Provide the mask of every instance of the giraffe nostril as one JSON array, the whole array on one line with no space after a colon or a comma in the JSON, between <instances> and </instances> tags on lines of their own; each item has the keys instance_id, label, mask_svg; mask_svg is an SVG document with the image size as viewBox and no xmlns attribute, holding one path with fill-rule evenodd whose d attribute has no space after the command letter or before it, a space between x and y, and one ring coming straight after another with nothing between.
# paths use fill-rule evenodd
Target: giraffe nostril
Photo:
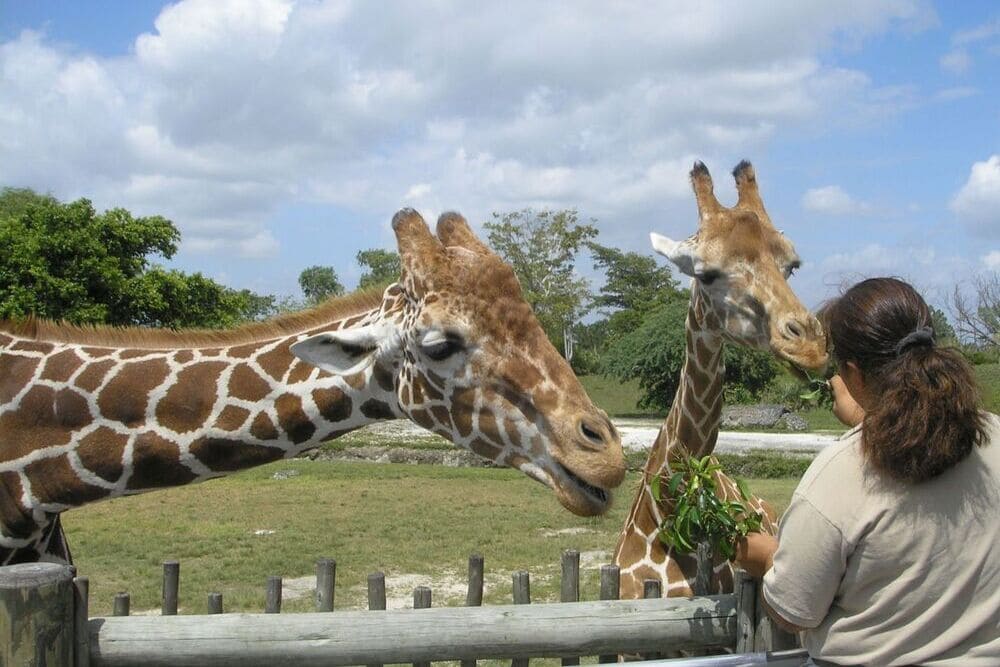
<instances>
[{"instance_id":1,"label":"giraffe nostril","mask_svg":"<svg viewBox=\"0 0 1000 667\"><path fill-rule=\"evenodd\" d=\"M785 325L786 334L791 338L801 338L804 334L804 328L802 324L794 320L789 320Z\"/></svg>"},{"instance_id":2,"label":"giraffe nostril","mask_svg":"<svg viewBox=\"0 0 1000 667\"><path fill-rule=\"evenodd\" d=\"M589 442L602 447L606 445L606 439L601 429L591 424L588 424L586 420L580 420L579 425L579 433Z\"/></svg>"}]
</instances>

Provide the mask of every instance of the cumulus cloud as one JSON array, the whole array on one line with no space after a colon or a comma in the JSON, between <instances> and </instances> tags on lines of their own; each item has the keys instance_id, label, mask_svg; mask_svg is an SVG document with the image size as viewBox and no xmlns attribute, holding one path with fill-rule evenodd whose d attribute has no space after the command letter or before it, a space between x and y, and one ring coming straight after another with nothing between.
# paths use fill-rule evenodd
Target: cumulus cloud
<instances>
[{"instance_id":1,"label":"cumulus cloud","mask_svg":"<svg viewBox=\"0 0 1000 667\"><path fill-rule=\"evenodd\" d=\"M990 270L1000 271L1000 250L994 250L983 256L982 255L981 261L984 267Z\"/></svg>"},{"instance_id":2,"label":"cumulus cloud","mask_svg":"<svg viewBox=\"0 0 1000 667\"><path fill-rule=\"evenodd\" d=\"M667 7L597 3L402 3L266 0L184 0L163 8L151 32L138 36L129 54L105 59L75 52L29 30L0 48L0 182L35 187L64 197L91 196L99 206L120 205L173 218L184 232L185 250L265 256L278 246L269 225L280 207L296 201L327 202L360 215L385 219L404 202L440 211L460 205L471 219L483 219L489 211L529 205L576 206L592 215L644 220L689 197L686 172L695 155L726 167L769 140L777 127L864 116L906 103L906 89L877 89L862 72L823 65L821 50L899 26L925 25L929 9L922 0L840 3L820 1L756 5L707 2Z\"/></svg>"},{"instance_id":3,"label":"cumulus cloud","mask_svg":"<svg viewBox=\"0 0 1000 667\"><path fill-rule=\"evenodd\" d=\"M950 208L958 217L974 234L991 238L1000 238L1000 155L993 155L985 161L973 163L969 176L966 182L950 202Z\"/></svg>"},{"instance_id":4,"label":"cumulus cloud","mask_svg":"<svg viewBox=\"0 0 1000 667\"><path fill-rule=\"evenodd\" d=\"M870 204L857 200L851 196L838 185L830 185L807 190L802 196L801 203L804 210L821 214L838 216L864 214L870 213L872 209Z\"/></svg>"}]
</instances>

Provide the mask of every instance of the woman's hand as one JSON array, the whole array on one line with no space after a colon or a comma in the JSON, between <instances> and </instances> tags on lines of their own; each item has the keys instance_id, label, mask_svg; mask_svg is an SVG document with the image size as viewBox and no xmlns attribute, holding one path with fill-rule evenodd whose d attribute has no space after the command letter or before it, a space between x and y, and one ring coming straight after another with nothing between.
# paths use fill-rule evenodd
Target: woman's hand
<instances>
[{"instance_id":1,"label":"woman's hand","mask_svg":"<svg viewBox=\"0 0 1000 667\"><path fill-rule=\"evenodd\" d=\"M773 563L773 557L778 545L777 539L773 536L760 533L749 533L737 542L735 559L738 565L753 577L759 579L770 569Z\"/></svg>"},{"instance_id":2,"label":"woman's hand","mask_svg":"<svg viewBox=\"0 0 1000 667\"><path fill-rule=\"evenodd\" d=\"M834 402L832 410L835 417L844 424L849 427L855 427L863 421L865 415L864 411L848 390L846 385L839 375L835 375L829 380Z\"/></svg>"}]
</instances>

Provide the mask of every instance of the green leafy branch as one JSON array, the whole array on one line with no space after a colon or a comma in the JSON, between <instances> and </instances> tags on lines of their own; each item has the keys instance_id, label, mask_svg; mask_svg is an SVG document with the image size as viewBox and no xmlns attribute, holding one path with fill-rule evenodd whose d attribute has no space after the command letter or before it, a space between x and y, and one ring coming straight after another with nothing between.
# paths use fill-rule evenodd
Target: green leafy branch
<instances>
[{"instance_id":1,"label":"green leafy branch","mask_svg":"<svg viewBox=\"0 0 1000 667\"><path fill-rule=\"evenodd\" d=\"M708 541L717 553L721 553L731 560L735 555L735 545L738 539L761 528L762 515L749 509L750 496L744 481L736 480L740 500L724 500L720 498L715 474L722 469L709 455L700 458L684 457L675 462L674 471L668 480L659 474L653 479L652 490L655 501L669 500L674 507L660 526L659 538L678 553L692 553L700 542Z\"/></svg>"}]
</instances>

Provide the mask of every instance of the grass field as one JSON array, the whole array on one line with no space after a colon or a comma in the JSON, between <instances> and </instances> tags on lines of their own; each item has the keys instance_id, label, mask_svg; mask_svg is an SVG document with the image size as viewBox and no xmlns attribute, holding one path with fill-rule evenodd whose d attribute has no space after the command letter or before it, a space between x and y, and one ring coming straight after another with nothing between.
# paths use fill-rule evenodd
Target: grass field
<instances>
[{"instance_id":1,"label":"grass field","mask_svg":"<svg viewBox=\"0 0 1000 667\"><path fill-rule=\"evenodd\" d=\"M265 577L277 574L286 578L286 611L311 610L311 595L288 601L289 592L311 584L316 559L329 556L338 560L336 608L363 607L367 573L385 570L390 598L411 599L414 585L431 585L435 605L464 603L467 556L475 551L485 555L487 603L510 601L512 571L529 569L533 600L554 600L558 597L560 553L568 547L582 551L582 596L597 598L599 565L608 562L639 477L630 475L606 518L578 518L560 508L550 491L513 470L367 464L335 464L297 460L280 462L220 480L92 505L63 515L79 573L90 577L92 614L107 614L116 591L130 591L133 611L156 609L160 603L161 562L172 558L181 561L181 613L203 613L208 592L223 592L226 611L262 610ZM750 480L751 487L783 510L794 487L795 479ZM293 476L275 480L276 472Z\"/></svg>"}]
</instances>

